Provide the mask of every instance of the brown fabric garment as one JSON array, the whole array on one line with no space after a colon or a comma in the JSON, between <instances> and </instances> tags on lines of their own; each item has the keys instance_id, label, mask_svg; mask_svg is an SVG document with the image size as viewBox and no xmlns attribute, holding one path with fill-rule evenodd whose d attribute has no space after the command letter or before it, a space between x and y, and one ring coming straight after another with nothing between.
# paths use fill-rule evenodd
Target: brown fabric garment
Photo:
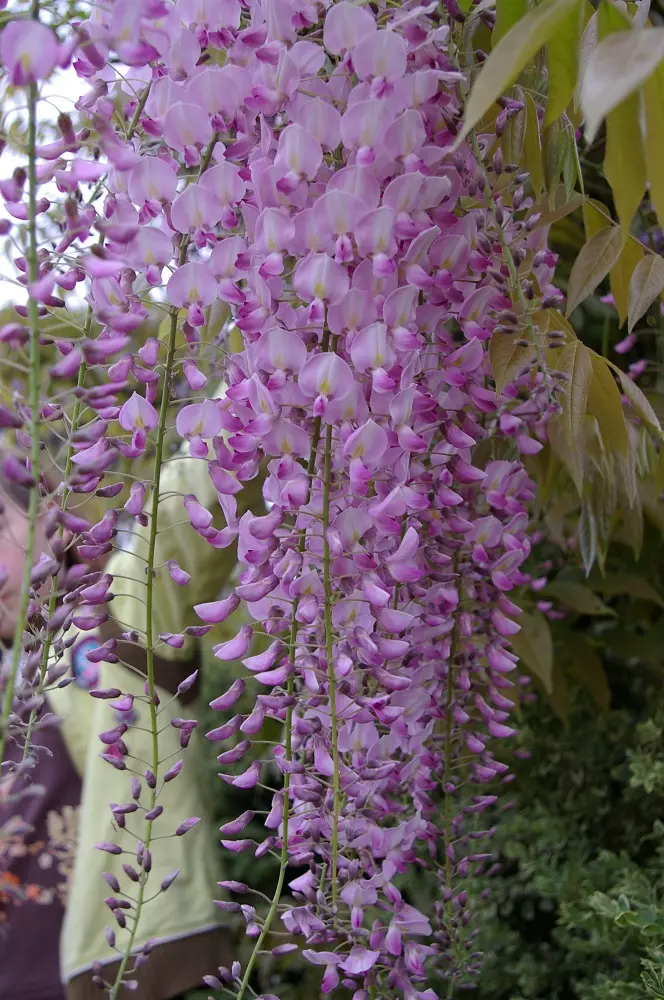
<instances>
[{"instance_id":1,"label":"brown fabric garment","mask_svg":"<svg viewBox=\"0 0 664 1000\"><path fill-rule=\"evenodd\" d=\"M43 793L12 802L8 801L0 784L0 999L5 1000L65 1000L59 972L59 943L68 881L76 847L78 814L81 792L80 779L71 761L59 726L40 727L33 736L39 759L31 777L33 784L43 786ZM20 749L10 746L7 757L20 760ZM22 836L18 825L23 820L33 831ZM27 897L14 901L12 889Z\"/></svg>"},{"instance_id":2,"label":"brown fabric garment","mask_svg":"<svg viewBox=\"0 0 664 1000\"><path fill-rule=\"evenodd\" d=\"M133 991L120 989L119 997L136 1000L171 1000L190 990L202 985L203 975L215 974L220 964L229 967L232 961L228 932L223 927L157 946L152 950L146 963L130 978L135 978L139 984L138 989ZM92 984L92 970L72 979L66 986L66 1000L99 1000L103 992ZM119 963L104 967L103 973L106 981L114 982Z\"/></svg>"}]
</instances>

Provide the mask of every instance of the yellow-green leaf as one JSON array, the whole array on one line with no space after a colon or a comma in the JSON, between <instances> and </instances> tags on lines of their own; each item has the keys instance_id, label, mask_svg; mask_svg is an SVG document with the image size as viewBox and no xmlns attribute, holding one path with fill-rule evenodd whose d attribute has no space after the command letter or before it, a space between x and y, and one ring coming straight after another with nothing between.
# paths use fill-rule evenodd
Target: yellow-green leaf
<instances>
[{"instance_id":1,"label":"yellow-green leaf","mask_svg":"<svg viewBox=\"0 0 664 1000\"><path fill-rule=\"evenodd\" d=\"M660 225L664 225L664 171L661 167L664 163L664 65L660 64L645 82L643 88L643 102L645 113L645 154L647 174L650 185L650 198L659 219Z\"/></svg>"},{"instance_id":2,"label":"yellow-green leaf","mask_svg":"<svg viewBox=\"0 0 664 1000\"><path fill-rule=\"evenodd\" d=\"M523 331L512 334L495 334L491 339L489 346L489 357L493 376L496 386L497 393L500 394L507 384L512 381L523 366L532 362L536 355L535 345L529 343L525 348L517 343L524 337Z\"/></svg>"},{"instance_id":3,"label":"yellow-green leaf","mask_svg":"<svg viewBox=\"0 0 664 1000\"><path fill-rule=\"evenodd\" d=\"M576 191L568 200L564 187L560 185L555 193L553 200L553 207L550 207L550 201L542 202L534 208L534 212L540 215L534 229L547 228L580 208L584 202L583 196Z\"/></svg>"},{"instance_id":4,"label":"yellow-green leaf","mask_svg":"<svg viewBox=\"0 0 664 1000\"><path fill-rule=\"evenodd\" d=\"M633 93L606 116L606 143L604 163L604 173L611 186L617 214L625 233L628 232L635 212L644 196L647 180L644 146L639 119L640 107L638 94Z\"/></svg>"},{"instance_id":5,"label":"yellow-green leaf","mask_svg":"<svg viewBox=\"0 0 664 1000\"><path fill-rule=\"evenodd\" d=\"M493 46L525 15L528 9L528 0L496 0L496 20L492 35L492 40Z\"/></svg>"},{"instance_id":6,"label":"yellow-green leaf","mask_svg":"<svg viewBox=\"0 0 664 1000\"><path fill-rule=\"evenodd\" d=\"M550 40L547 47L548 93L544 124L545 129L564 112L573 98L577 82L579 51L584 13L583 5L576 8L571 8Z\"/></svg>"},{"instance_id":7,"label":"yellow-green leaf","mask_svg":"<svg viewBox=\"0 0 664 1000\"><path fill-rule=\"evenodd\" d=\"M558 120L554 120L544 131L542 135L542 159L544 175L544 184L547 195L547 203L550 208L554 205L559 183L564 157L564 145L566 138Z\"/></svg>"},{"instance_id":8,"label":"yellow-green leaf","mask_svg":"<svg viewBox=\"0 0 664 1000\"><path fill-rule=\"evenodd\" d=\"M567 316L569 316L575 307L596 289L599 284L616 262L622 250L623 240L621 231L617 226L609 225L597 232L581 249L575 261L570 274L568 289Z\"/></svg>"},{"instance_id":9,"label":"yellow-green leaf","mask_svg":"<svg viewBox=\"0 0 664 1000\"><path fill-rule=\"evenodd\" d=\"M603 615L615 615L614 611L610 608L587 586L576 582L556 580L546 586L544 593L558 601L577 613L590 616Z\"/></svg>"},{"instance_id":10,"label":"yellow-green leaf","mask_svg":"<svg viewBox=\"0 0 664 1000\"><path fill-rule=\"evenodd\" d=\"M547 44L565 20L570 10L579 8L581 0L544 0L546 1L522 16L497 43L482 68L473 86L468 99L463 127L457 137L454 148L458 148L495 100L506 92L517 79L520 73L541 48Z\"/></svg>"},{"instance_id":11,"label":"yellow-green leaf","mask_svg":"<svg viewBox=\"0 0 664 1000\"><path fill-rule=\"evenodd\" d=\"M625 242L618 260L610 272L610 286L621 326L627 320L629 307L630 282L635 269L645 255L645 250L642 244L630 235Z\"/></svg>"},{"instance_id":12,"label":"yellow-green leaf","mask_svg":"<svg viewBox=\"0 0 664 1000\"><path fill-rule=\"evenodd\" d=\"M505 164L521 164L523 155L525 141L527 118L525 108L507 120L501 142L503 156ZM523 90L519 87L515 87L512 95L515 100L525 103L525 96Z\"/></svg>"},{"instance_id":13,"label":"yellow-green leaf","mask_svg":"<svg viewBox=\"0 0 664 1000\"><path fill-rule=\"evenodd\" d=\"M587 576L589 575L597 556L597 526L594 514L590 502L584 502L582 506L578 526L578 537L579 549Z\"/></svg>"},{"instance_id":14,"label":"yellow-green leaf","mask_svg":"<svg viewBox=\"0 0 664 1000\"><path fill-rule=\"evenodd\" d=\"M620 393L605 359L589 349L593 371L593 376L589 387L588 410L597 420L605 447L620 456L626 457L630 450L630 445Z\"/></svg>"},{"instance_id":15,"label":"yellow-green leaf","mask_svg":"<svg viewBox=\"0 0 664 1000\"><path fill-rule=\"evenodd\" d=\"M553 690L553 645L549 625L546 619L541 613L536 611L531 613L524 613L518 618L522 629L511 638L511 645L513 650L519 657L524 667L536 678L541 682L546 692L551 694Z\"/></svg>"},{"instance_id":16,"label":"yellow-green leaf","mask_svg":"<svg viewBox=\"0 0 664 1000\"><path fill-rule=\"evenodd\" d=\"M572 326L569 322L558 310L552 309L547 310L536 314L535 319L538 324L544 321L539 318L546 315L547 329L555 329L564 333L566 342L572 341L578 339Z\"/></svg>"},{"instance_id":17,"label":"yellow-green leaf","mask_svg":"<svg viewBox=\"0 0 664 1000\"><path fill-rule=\"evenodd\" d=\"M622 391L629 401L631 406L651 433L662 440L663 435L660 422L652 406L638 385L624 372L612 363L610 363L612 368L618 375Z\"/></svg>"},{"instance_id":18,"label":"yellow-green leaf","mask_svg":"<svg viewBox=\"0 0 664 1000\"><path fill-rule=\"evenodd\" d=\"M624 573L612 573L598 579L595 584L597 590L606 597L612 597L617 595L626 594L635 599L646 600L657 604L664 609L664 599L652 585L644 578L636 574Z\"/></svg>"},{"instance_id":19,"label":"yellow-green leaf","mask_svg":"<svg viewBox=\"0 0 664 1000\"><path fill-rule=\"evenodd\" d=\"M621 325L626 321L628 315L629 299L629 286L632 275L636 266L645 255L645 250L642 244L632 236L628 235L624 243L622 251L616 263L610 271L610 278L611 290ZM591 237L597 232L611 222L611 217L606 208L602 203L586 197L583 207L584 224L587 238Z\"/></svg>"},{"instance_id":20,"label":"yellow-green leaf","mask_svg":"<svg viewBox=\"0 0 664 1000\"><path fill-rule=\"evenodd\" d=\"M636 266L631 277L629 291L628 329L630 333L637 321L642 317L664 288L664 259L655 254L645 254Z\"/></svg>"},{"instance_id":21,"label":"yellow-green leaf","mask_svg":"<svg viewBox=\"0 0 664 1000\"><path fill-rule=\"evenodd\" d=\"M578 437L582 431L587 409L590 386L593 375L592 359L589 349L577 339L565 346L560 353L557 368L569 377L565 385L565 394L562 401L562 412L560 416L561 428L572 454ZM581 486L582 469L574 467L572 476L579 491Z\"/></svg>"},{"instance_id":22,"label":"yellow-green leaf","mask_svg":"<svg viewBox=\"0 0 664 1000\"><path fill-rule=\"evenodd\" d=\"M608 30L614 29L613 33L599 41L590 55L584 70L580 90L580 103L585 119L585 133L588 143L593 140L603 119L614 109L635 93L655 69L664 57L664 28L622 30L618 25L609 25ZM600 8L600 34L606 34L602 24L603 14Z\"/></svg>"},{"instance_id":23,"label":"yellow-green leaf","mask_svg":"<svg viewBox=\"0 0 664 1000\"><path fill-rule=\"evenodd\" d=\"M538 197L544 186L544 180L540 128L537 108L531 95L526 93L526 129L524 145L524 165L530 176L530 180L536 197Z\"/></svg>"}]
</instances>

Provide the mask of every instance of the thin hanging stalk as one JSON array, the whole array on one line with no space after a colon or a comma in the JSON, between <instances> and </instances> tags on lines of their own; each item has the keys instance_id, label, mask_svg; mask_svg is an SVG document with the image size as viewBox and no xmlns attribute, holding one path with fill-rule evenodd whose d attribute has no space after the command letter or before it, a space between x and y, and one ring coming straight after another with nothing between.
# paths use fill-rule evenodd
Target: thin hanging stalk
<instances>
[{"instance_id":1,"label":"thin hanging stalk","mask_svg":"<svg viewBox=\"0 0 664 1000\"><path fill-rule=\"evenodd\" d=\"M29 348L30 367L29 378L29 432L31 440L31 483L27 516L27 532L25 550L25 563L21 599L13 640L10 673L6 680L0 719L0 766L4 763L8 730L8 722L13 703L17 676L23 649L23 635L30 602L31 576L35 554L37 521L39 517L40 499L40 442L39 435L40 413L41 354L38 305L33 295L28 297ZM30 83L28 90L28 245L26 255L27 259L29 284L36 282L39 275L37 222L37 188L36 161L38 88L36 83ZM39 3L34 0L30 13L33 20L39 20Z\"/></svg>"},{"instance_id":2,"label":"thin hanging stalk","mask_svg":"<svg viewBox=\"0 0 664 1000\"><path fill-rule=\"evenodd\" d=\"M158 780L160 764L159 749L159 730L154 672L154 652L155 642L153 616L155 563L161 478L169 405L169 392L175 357L178 315L179 310L172 306L163 385L156 439L149 538L146 568L146 659L147 693L152 738L151 757L151 769L155 778L154 786L151 790L148 812L155 808L158 795ZM115 1000L122 988L124 974L132 952L140 921L149 874L143 870L137 896L133 920L126 947L114 982L110 989L110 1000ZM217 138L215 132L201 162L199 177L209 165ZM148 820L143 841L146 852L150 849L153 837L153 820ZM178 266L185 264L190 238L184 235L180 247Z\"/></svg>"},{"instance_id":3,"label":"thin hanging stalk","mask_svg":"<svg viewBox=\"0 0 664 1000\"><path fill-rule=\"evenodd\" d=\"M74 452L74 439L84 408L81 401L77 396L72 416L63 479L64 484L59 510L66 511L71 491L67 484L71 475ZM36 694L40 694L43 689L48 667L53 635L49 630L43 644ZM129 125L127 136L130 140L135 132L150 91L151 84L147 84L143 91ZM30 712L23 749L23 761L29 755L32 736L40 710L36 705ZM48 618L52 616L56 609L58 596L57 578L53 583L48 606ZM88 305L83 333L85 339L89 336L92 328L93 312L91 305ZM84 359L79 367L77 378L77 389L83 389L87 370L87 363ZM62 524L59 529L59 540L63 540L64 530ZM102 246L104 237L100 235L98 243Z\"/></svg>"}]
</instances>

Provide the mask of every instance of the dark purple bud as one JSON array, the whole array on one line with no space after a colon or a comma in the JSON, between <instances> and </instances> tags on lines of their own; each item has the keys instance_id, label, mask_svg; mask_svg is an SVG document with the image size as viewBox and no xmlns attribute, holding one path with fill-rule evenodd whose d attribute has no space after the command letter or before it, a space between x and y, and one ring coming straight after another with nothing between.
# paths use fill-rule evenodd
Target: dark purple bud
<instances>
[{"instance_id":1,"label":"dark purple bud","mask_svg":"<svg viewBox=\"0 0 664 1000\"><path fill-rule=\"evenodd\" d=\"M95 689L90 691L89 694L93 697L98 699L107 700L114 699L120 697L122 693L120 689L116 688L112 688L108 689Z\"/></svg>"},{"instance_id":2,"label":"dark purple bud","mask_svg":"<svg viewBox=\"0 0 664 1000\"><path fill-rule=\"evenodd\" d=\"M141 794L141 785L139 780L135 777L130 777L131 784L132 796L135 800L139 801Z\"/></svg>"},{"instance_id":3,"label":"dark purple bud","mask_svg":"<svg viewBox=\"0 0 664 1000\"><path fill-rule=\"evenodd\" d=\"M164 776L164 782L168 782L172 780L178 776L182 769L183 762L181 759L168 770Z\"/></svg>"},{"instance_id":4,"label":"dark purple bud","mask_svg":"<svg viewBox=\"0 0 664 1000\"><path fill-rule=\"evenodd\" d=\"M71 620L72 615L71 608L63 604L61 607L57 608L53 615L49 617L47 624L47 631L51 634L64 630Z\"/></svg>"},{"instance_id":5,"label":"dark purple bud","mask_svg":"<svg viewBox=\"0 0 664 1000\"><path fill-rule=\"evenodd\" d=\"M119 855L123 853L122 848L115 844L108 842L101 842L94 845L97 850L106 852L113 855Z\"/></svg>"},{"instance_id":6,"label":"dark purple bud","mask_svg":"<svg viewBox=\"0 0 664 1000\"><path fill-rule=\"evenodd\" d=\"M223 983L217 978L211 975L205 975L203 978L203 982L210 988L216 990L221 990L223 987Z\"/></svg>"},{"instance_id":7,"label":"dark purple bud","mask_svg":"<svg viewBox=\"0 0 664 1000\"><path fill-rule=\"evenodd\" d=\"M31 488L35 486L35 481L33 477L27 470L24 464L14 454L6 457L2 464L2 470L5 477L9 480L27 488Z\"/></svg>"},{"instance_id":8,"label":"dark purple bud","mask_svg":"<svg viewBox=\"0 0 664 1000\"><path fill-rule=\"evenodd\" d=\"M0 405L0 429L17 429L21 427L23 423L22 419L16 414L3 405Z\"/></svg>"},{"instance_id":9,"label":"dark purple bud","mask_svg":"<svg viewBox=\"0 0 664 1000\"><path fill-rule=\"evenodd\" d=\"M105 872L104 871L103 876L105 880L113 892L120 892L120 885L118 879L113 873Z\"/></svg>"},{"instance_id":10,"label":"dark purple bud","mask_svg":"<svg viewBox=\"0 0 664 1000\"><path fill-rule=\"evenodd\" d=\"M161 890L166 891L179 875L181 869L177 869L177 870L171 873L162 880L161 885Z\"/></svg>"},{"instance_id":11,"label":"dark purple bud","mask_svg":"<svg viewBox=\"0 0 664 1000\"><path fill-rule=\"evenodd\" d=\"M238 731L239 727L243 721L244 717L240 715L236 715L225 724L205 734L207 739L215 742L227 740Z\"/></svg>"},{"instance_id":12,"label":"dark purple bud","mask_svg":"<svg viewBox=\"0 0 664 1000\"><path fill-rule=\"evenodd\" d=\"M123 771L126 769L126 763L122 758L110 753L105 754L100 754L101 758L118 770ZM120 823L118 817L118 825L124 826L124 823Z\"/></svg>"},{"instance_id":13,"label":"dark purple bud","mask_svg":"<svg viewBox=\"0 0 664 1000\"><path fill-rule=\"evenodd\" d=\"M110 808L114 816L125 815L137 812L138 806L136 802L132 802L125 804L111 804Z\"/></svg>"},{"instance_id":14,"label":"dark purple bud","mask_svg":"<svg viewBox=\"0 0 664 1000\"><path fill-rule=\"evenodd\" d=\"M198 670L196 670L178 685L177 692L179 694L183 694L190 690L196 682L198 675Z\"/></svg>"},{"instance_id":15,"label":"dark purple bud","mask_svg":"<svg viewBox=\"0 0 664 1000\"><path fill-rule=\"evenodd\" d=\"M145 813L145 819L149 821L153 821L160 817L163 812L163 806L157 805L152 809Z\"/></svg>"},{"instance_id":16,"label":"dark purple bud","mask_svg":"<svg viewBox=\"0 0 664 1000\"><path fill-rule=\"evenodd\" d=\"M103 499L110 499L115 497L121 493L124 488L124 483L122 482L110 486L102 487L96 491L96 496L97 496Z\"/></svg>"},{"instance_id":17,"label":"dark purple bud","mask_svg":"<svg viewBox=\"0 0 664 1000\"><path fill-rule=\"evenodd\" d=\"M156 778L154 774L151 769L145 769L144 776L147 784L150 789L155 789L157 784Z\"/></svg>"},{"instance_id":18,"label":"dark purple bud","mask_svg":"<svg viewBox=\"0 0 664 1000\"><path fill-rule=\"evenodd\" d=\"M246 689L246 682L239 677L232 684L228 690L210 703L210 707L216 711L224 711L232 707L243 694Z\"/></svg>"},{"instance_id":19,"label":"dark purple bud","mask_svg":"<svg viewBox=\"0 0 664 1000\"><path fill-rule=\"evenodd\" d=\"M125 873L130 879L132 882L137 883L139 882L140 876L131 865L127 864L123 864L123 869Z\"/></svg>"},{"instance_id":20,"label":"dark purple bud","mask_svg":"<svg viewBox=\"0 0 664 1000\"><path fill-rule=\"evenodd\" d=\"M232 892L243 894L248 892L248 885L239 881L231 880L225 880L217 883L220 887Z\"/></svg>"},{"instance_id":21,"label":"dark purple bud","mask_svg":"<svg viewBox=\"0 0 664 1000\"><path fill-rule=\"evenodd\" d=\"M88 531L90 528L89 522L80 516L75 515L68 511L61 511L59 515L60 523L68 530L75 534L79 534Z\"/></svg>"},{"instance_id":22,"label":"dark purple bud","mask_svg":"<svg viewBox=\"0 0 664 1000\"><path fill-rule=\"evenodd\" d=\"M112 729L99 734L99 739L106 745L113 745L127 732L128 727L125 723L121 723Z\"/></svg>"},{"instance_id":23,"label":"dark purple bud","mask_svg":"<svg viewBox=\"0 0 664 1000\"><path fill-rule=\"evenodd\" d=\"M200 821L200 817L190 817L178 826L175 832L175 836L182 836L188 832L191 829L197 825Z\"/></svg>"},{"instance_id":24,"label":"dark purple bud","mask_svg":"<svg viewBox=\"0 0 664 1000\"><path fill-rule=\"evenodd\" d=\"M150 872L152 868L152 857L151 852L148 848L144 849L142 865L143 868L146 873Z\"/></svg>"}]
</instances>

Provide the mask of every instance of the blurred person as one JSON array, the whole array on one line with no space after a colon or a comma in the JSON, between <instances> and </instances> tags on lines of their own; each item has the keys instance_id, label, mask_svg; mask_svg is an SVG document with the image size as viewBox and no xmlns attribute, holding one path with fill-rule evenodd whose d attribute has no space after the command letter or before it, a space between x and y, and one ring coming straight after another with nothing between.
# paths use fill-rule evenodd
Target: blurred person
<instances>
[{"instance_id":1,"label":"blurred person","mask_svg":"<svg viewBox=\"0 0 664 1000\"><path fill-rule=\"evenodd\" d=\"M67 665L74 682L49 691L46 708L60 719L59 725L41 724L34 733L36 763L29 778L44 793L21 799L19 805L3 802L0 783L0 863L4 855L6 870L0 869L0 900L14 897L0 926L0 997L15 1000L84 1000L101 995L91 980L100 962L105 980L114 982L119 955L107 942L105 927L115 927L120 948L124 939L103 899L111 893L102 873L116 873L126 890L122 864L132 860L128 855L113 856L94 848L97 842L112 842L135 851L136 841L115 828L109 805L131 800L129 774L104 762L98 733L114 728L124 717L106 701L90 697L90 688L116 688L138 697L144 693L146 662L145 564L150 524L134 523L104 569L115 577L109 621L96 632L68 630ZM155 679L161 704L159 744L162 774L180 758L185 762L182 775L164 786L158 800L165 812L155 823L153 861L147 896L157 891L163 878L180 868L180 874L166 892L143 907L133 952L152 942L149 958L136 972L138 1000L168 1000L200 984L203 975L229 963L227 937L212 899L219 879L218 853L205 821L183 836L163 838L189 817L207 815L201 786L200 737L196 731L187 750L180 750L179 735L169 720L187 715L186 705L195 697L196 687L176 698L177 686L198 667L199 641L188 634L182 649L160 644L154 658ZM200 625L192 605L214 599L234 570L234 549L215 550L183 522L182 494L193 493L212 510L217 499L204 462L181 452L163 466L154 583L154 634L183 632L188 625ZM28 492L12 483L0 481L0 563L5 565L7 579L0 593L0 634L8 661L20 604L27 531ZM131 727L124 738L133 756L150 762L152 733ZM86 655L110 637L118 638L119 663L92 663ZM166 566L173 559L192 579L185 588L175 584ZM35 559L49 551L42 514L37 525ZM131 721L149 729L147 705L136 702ZM121 633L138 632L139 643L123 642ZM128 823L141 836L143 819L133 823ZM142 803L148 791L143 780ZM14 745L14 760L22 750ZM244 502L251 505L251 488Z\"/></svg>"}]
</instances>

